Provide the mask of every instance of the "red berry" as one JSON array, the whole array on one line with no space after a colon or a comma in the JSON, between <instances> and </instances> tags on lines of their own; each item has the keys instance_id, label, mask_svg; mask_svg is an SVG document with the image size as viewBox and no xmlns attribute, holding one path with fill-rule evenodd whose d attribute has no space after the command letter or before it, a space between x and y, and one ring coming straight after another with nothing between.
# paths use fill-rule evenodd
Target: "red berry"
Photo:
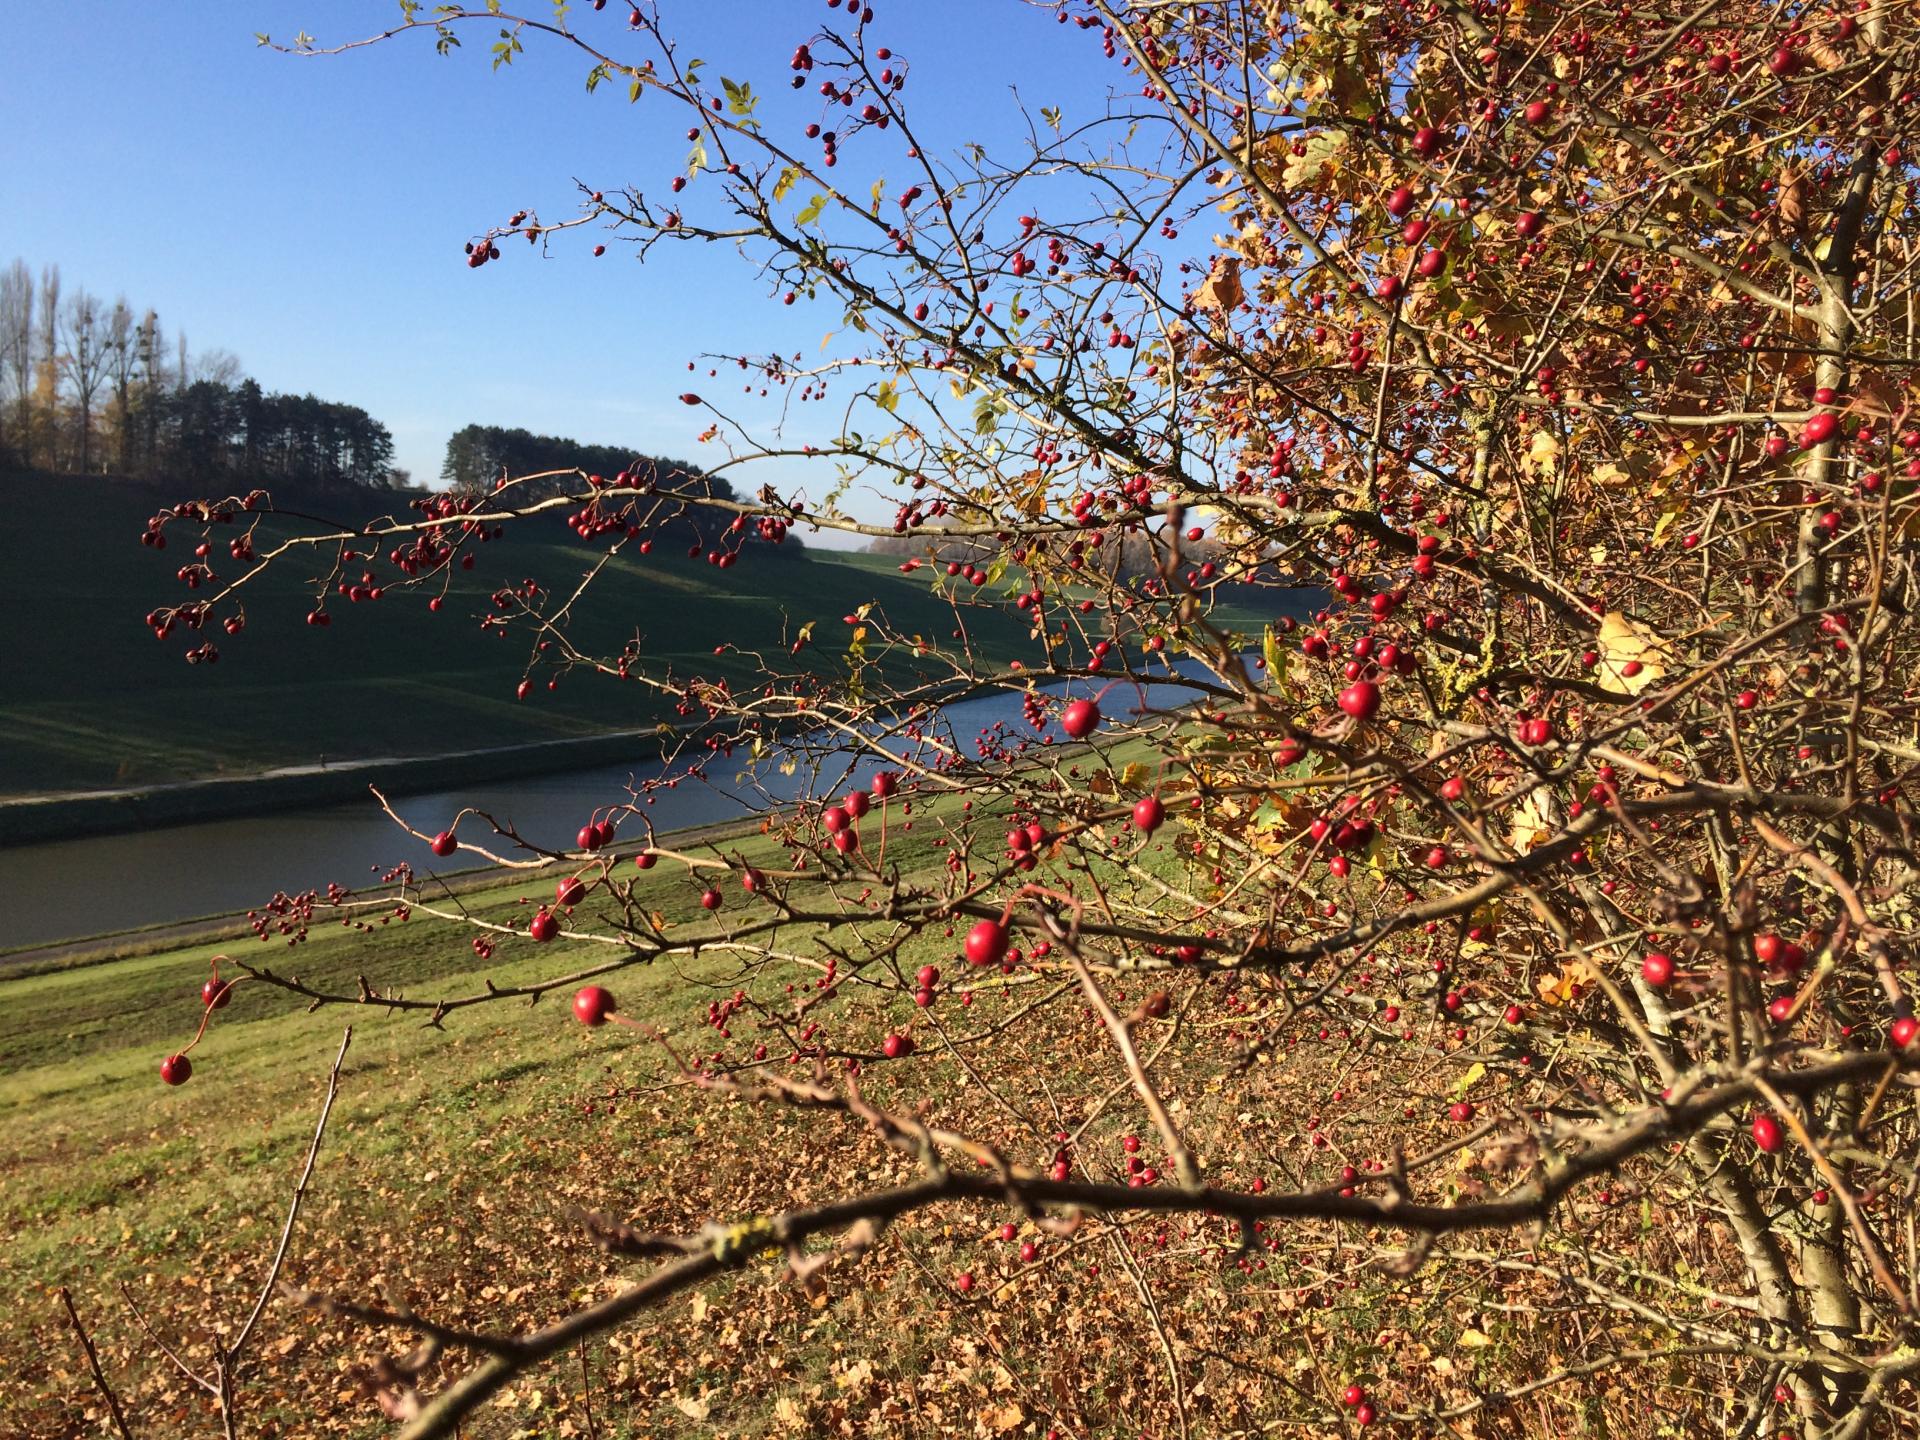
<instances>
[{"instance_id":1,"label":"red berry","mask_svg":"<svg viewBox=\"0 0 1920 1440\"><path fill-rule=\"evenodd\" d=\"M543 908L532 917L529 926L529 935L536 941L544 943L551 940L558 932L559 927L557 918L547 909Z\"/></svg>"},{"instance_id":2,"label":"red berry","mask_svg":"<svg viewBox=\"0 0 1920 1440\"><path fill-rule=\"evenodd\" d=\"M1343 1401L1348 1408L1354 1408L1365 1402L1367 1398L1365 1389L1357 1384L1351 1384L1344 1390Z\"/></svg>"},{"instance_id":3,"label":"red berry","mask_svg":"<svg viewBox=\"0 0 1920 1440\"><path fill-rule=\"evenodd\" d=\"M574 1015L584 1026L593 1027L601 1025L616 1009L614 998L609 991L599 985L589 985L581 988L573 998L572 1006Z\"/></svg>"},{"instance_id":4,"label":"red berry","mask_svg":"<svg viewBox=\"0 0 1920 1440\"><path fill-rule=\"evenodd\" d=\"M1341 692L1337 700L1340 709L1357 720L1368 720L1378 711L1380 700L1379 687L1371 681L1361 680L1354 683Z\"/></svg>"},{"instance_id":5,"label":"red berry","mask_svg":"<svg viewBox=\"0 0 1920 1440\"><path fill-rule=\"evenodd\" d=\"M1149 835L1163 823L1165 816L1163 803L1157 796L1147 795L1138 800L1132 809L1132 822L1135 828Z\"/></svg>"},{"instance_id":6,"label":"red berry","mask_svg":"<svg viewBox=\"0 0 1920 1440\"><path fill-rule=\"evenodd\" d=\"M976 966L984 966L998 963L1006 954L1009 942L1006 930L997 921L983 920L973 926L966 937L965 951L968 962Z\"/></svg>"},{"instance_id":7,"label":"red berry","mask_svg":"<svg viewBox=\"0 0 1920 1440\"><path fill-rule=\"evenodd\" d=\"M1647 984L1656 989L1665 988L1672 981L1674 970L1672 958L1663 952L1650 952L1644 956L1642 966L1642 975Z\"/></svg>"},{"instance_id":8,"label":"red berry","mask_svg":"<svg viewBox=\"0 0 1920 1440\"><path fill-rule=\"evenodd\" d=\"M1920 1022L1911 1017L1902 1017L1893 1020L1889 1033L1892 1044L1897 1049L1905 1050L1911 1046L1917 1034L1920 1034Z\"/></svg>"},{"instance_id":9,"label":"red berry","mask_svg":"<svg viewBox=\"0 0 1920 1440\"><path fill-rule=\"evenodd\" d=\"M897 1033L890 1033L883 1039L882 1050L886 1057L890 1059L902 1058L913 1053L915 1046L910 1036Z\"/></svg>"},{"instance_id":10,"label":"red berry","mask_svg":"<svg viewBox=\"0 0 1920 1440\"><path fill-rule=\"evenodd\" d=\"M203 1007L210 1009L222 1009L230 1002L232 985L228 982L220 980L216 977L205 981L200 991Z\"/></svg>"},{"instance_id":11,"label":"red berry","mask_svg":"<svg viewBox=\"0 0 1920 1440\"><path fill-rule=\"evenodd\" d=\"M170 1086L178 1086L187 1082L192 1073L192 1065L190 1059L184 1054L174 1054L164 1059L160 1068L160 1075L164 1083Z\"/></svg>"},{"instance_id":12,"label":"red berry","mask_svg":"<svg viewBox=\"0 0 1920 1440\"><path fill-rule=\"evenodd\" d=\"M435 856L446 857L456 852L459 847L455 834L450 830L437 833L430 843L430 849Z\"/></svg>"},{"instance_id":13,"label":"red berry","mask_svg":"<svg viewBox=\"0 0 1920 1440\"><path fill-rule=\"evenodd\" d=\"M581 877L575 876L559 881L556 885L555 897L557 904L563 907L571 907L579 904L586 894L587 886Z\"/></svg>"},{"instance_id":14,"label":"red berry","mask_svg":"<svg viewBox=\"0 0 1920 1440\"><path fill-rule=\"evenodd\" d=\"M716 889L709 887L701 895L700 902L703 908L709 911L715 911L721 908L723 901L720 892Z\"/></svg>"},{"instance_id":15,"label":"red berry","mask_svg":"<svg viewBox=\"0 0 1920 1440\"><path fill-rule=\"evenodd\" d=\"M1770 1154L1775 1153L1781 1148L1782 1134L1778 1121L1769 1114L1762 1113L1756 1115L1752 1121L1751 1132L1755 1143L1762 1152Z\"/></svg>"},{"instance_id":16,"label":"red berry","mask_svg":"<svg viewBox=\"0 0 1920 1440\"><path fill-rule=\"evenodd\" d=\"M1805 421L1800 431L1800 444L1802 449L1811 449L1831 439L1839 429L1839 418L1831 412L1823 411L1815 414Z\"/></svg>"},{"instance_id":17,"label":"red berry","mask_svg":"<svg viewBox=\"0 0 1920 1440\"><path fill-rule=\"evenodd\" d=\"M1071 702L1063 710L1060 720L1061 726L1070 738L1077 740L1084 739L1099 727L1102 717L1097 703L1083 699Z\"/></svg>"}]
</instances>

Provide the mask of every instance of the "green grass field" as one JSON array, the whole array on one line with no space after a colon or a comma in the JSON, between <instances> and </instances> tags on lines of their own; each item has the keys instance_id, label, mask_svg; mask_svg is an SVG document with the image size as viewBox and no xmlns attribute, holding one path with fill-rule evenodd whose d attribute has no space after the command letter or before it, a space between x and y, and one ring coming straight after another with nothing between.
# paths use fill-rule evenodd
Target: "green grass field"
<instances>
[{"instance_id":1,"label":"green grass field","mask_svg":"<svg viewBox=\"0 0 1920 1440\"><path fill-rule=\"evenodd\" d=\"M627 1027L582 1028L567 1013L572 983L534 1005L514 999L453 1012L440 1029L371 1003L321 1007L246 980L196 1051L190 1083L168 1090L156 1067L194 1033L210 946L32 974L0 975L0 1136L0 1434L46 1440L108 1433L55 1288L69 1285L140 1435L216 1435L217 1418L156 1353L122 1294L193 1364L250 1306L272 1251L344 1024L356 1029L332 1126L283 1274L287 1284L492 1332L537 1329L647 1271L587 1241L570 1212L591 1209L645 1229L683 1232L909 1180L913 1164L849 1119L730 1099L687 1085L659 1039ZM766 1257L518 1379L465 1428L468 1438L971 1435L1132 1440L1189 1435L1344 1434L1339 1389L1357 1378L1395 1408L1512 1384L1578 1358L1551 1300L1434 1260L1415 1284L1380 1267L1406 1243L1393 1231L1294 1222L1244 1252L1224 1220L1133 1213L1066 1235L1002 1205L953 1203L903 1217L860 1262L833 1267L812 1293ZM886 1032L910 1029L920 1055L863 1067L864 1092L1043 1167L1070 1131L1076 1173L1118 1180L1135 1134L1148 1161L1167 1163L1099 1021L1071 994L1035 1008L1063 973L970 971L937 926L861 972L813 1015L830 1047L873 1056ZM1496 1020L1456 1046L1441 1013L1387 1048L1343 1038L1375 995L1307 1012L1265 1062L1239 1074L1242 1032L1271 1024L1277 997L1258 976L1161 971L1172 1013L1139 1033L1162 1095L1215 1183L1316 1188L1391 1144L1445 1153L1447 1086L1463 1051L1507 1045ZM371 985L427 1001L575 974L610 953L583 940L509 938L482 964L459 925L361 915L356 928L323 908L306 943L232 950L326 992ZM714 950L605 975L624 1015L658 1029L681 1055L749 1067L758 1042L775 1072L807 1078L778 1029L748 1009L718 1034L707 1011L744 985L778 1016L819 977L825 937L797 923L779 935L785 959L755 969ZM392 1434L355 1375L416 1337L382 1335L282 1299L268 1308L241 1401L249 1439ZM635 899L681 939L719 936L760 907L727 878L717 918L698 908L699 881L671 860L636 879ZM1712 1395L1674 1392L1675 1428L1609 1427L1622 1412L1574 1389L1541 1413L1551 1433L1711 1434ZM937 866L953 805L917 802L912 830L891 827L885 862L912 876ZM469 913L498 921L552 895L553 872L461 897ZM1615 1222L1664 1253L1679 1247L1711 1286L1728 1286L1697 1235L1668 1243L1637 1204ZM1122 830L1122 845L1165 880L1181 879L1177 821L1148 841ZM888 932L871 914L838 927L832 941L858 963ZM778 865L775 842L755 834L717 847L747 864ZM914 970L930 962L945 972L933 1009L911 1004ZM1123 972L1104 981L1117 1008L1140 1004L1148 984ZM1431 980L1383 981L1386 997L1412 1007ZM1084 886L1090 875L1047 861L1033 879ZM432 1392L473 1363L457 1353L426 1379ZM1068 780L1087 785L1098 758L1065 756ZM1507 1082L1488 1076L1475 1094L1497 1105ZM827 898L818 880L794 885L803 905ZM1104 758L1116 771L1144 754L1119 746ZM578 913L605 933L597 894ZM1001 824L981 811L987 851ZM858 915L858 886L838 895Z\"/></svg>"},{"instance_id":2,"label":"green grass field","mask_svg":"<svg viewBox=\"0 0 1920 1440\"><path fill-rule=\"evenodd\" d=\"M13 627L0 688L0 795L137 785L356 758L436 754L640 729L673 714L651 691L578 672L518 703L513 696L529 657L524 639L485 635L476 622L494 588L530 577L555 588L575 581L601 551L574 538L555 515L480 549L477 570L460 573L443 612L429 613L425 593L395 592L378 603L331 602L335 622L325 631L307 627L312 566L296 563L269 574L247 600L248 630L236 639L216 635L223 657L214 667L186 665L181 638L158 642L141 622L148 610L193 597L174 578L193 530L183 525L167 551L155 554L135 541L163 494L103 479L1 475L0 560L18 593L34 596L34 613L57 618ZM897 630L945 639L954 625L951 607L932 589L930 571L903 577L893 559L811 549L803 559L749 559L724 572L684 555L623 556L609 567L579 606L570 637L588 653L611 653L638 636L652 670L725 678L738 689L753 674L753 662L735 650L715 656L715 645L757 647L783 659L782 636L816 621L815 663L841 664L848 612L871 601ZM998 609L967 611L972 640L995 660L1034 653L1021 631ZM1257 626L1265 610L1225 611L1232 623Z\"/></svg>"},{"instance_id":3,"label":"green grass field","mask_svg":"<svg viewBox=\"0 0 1920 1440\"><path fill-rule=\"evenodd\" d=\"M167 1341L202 1359L205 1333L233 1325L269 1254L345 1023L356 1030L325 1152L285 1272L292 1285L416 1305L446 1322L489 1328L536 1326L634 1271L580 1239L563 1212L576 1205L660 1229L804 1203L910 1173L908 1163L840 1121L714 1098L675 1085L665 1050L629 1028L588 1031L568 1018L567 993L458 1012L440 1029L368 1006L322 1008L253 981L216 1018L185 1088L162 1087L155 1066L192 1034L210 949L198 948L0 981L1 1264L14 1295L0 1328L0 1432L36 1438L84 1434L92 1396L52 1288L69 1284L135 1414L201 1434L212 1420L141 1336L117 1288L124 1283ZM978 1413L998 1416L996 1433L1039 1434L1044 1416L1068 1408L1120 1418L1155 1405L1156 1343L1124 1270L1062 1244L1048 1266L1024 1267L989 1230L1005 1219L955 1207L904 1221L878 1255L811 1297L764 1262L587 1349L601 1435L820 1434L846 1420L871 1434L971 1429ZM418 917L361 930L318 920L307 944L245 950L319 988L353 987L358 976L427 999L566 973L607 952L581 942L510 940L482 967L457 929ZM380 1354L379 1341L349 1325L276 1303L261 1339L262 1366L245 1393L252 1435L379 1434L385 1424L351 1384L350 1367ZM945 937L927 935L824 1014L836 1045L874 1047L883 1028L915 1024L925 1049L1020 1011L1041 981L968 974ZM950 1057L870 1070L866 1088L882 1102L938 1096L943 1119L992 1133L1006 1124L998 1106L1038 1107L1101 1089L1098 1051L1063 1036L1059 1011L1017 1022L985 1092ZM683 1053L743 1057L758 1033L744 1016L728 1040L704 1025L707 1006L747 978L736 963L716 955L612 975L623 1014L659 1027ZM583 1435L587 1396L576 1357L528 1376L469 1435ZM731 885L719 923L701 913L688 873L665 864L638 881L637 898L689 933L715 933L750 906ZM911 873L932 863L941 807L922 805L913 832L893 829L887 859ZM954 983L939 1009L916 1015L897 989L921 962L941 963ZM551 894L550 875L467 899L483 917L526 914L519 897ZM1119 1136L1142 1123L1123 1102L1098 1122L1090 1145L1119 1159ZM1119 1312L1098 1331L1078 1331L1060 1307L1069 1294ZM1060 1379L1098 1364L1108 1375L1100 1395L1061 1398ZM990 1292L962 1304L950 1282L960 1265L979 1271ZM756 835L722 847L761 864L776 859L772 843ZM1189 1237L1182 1249L1215 1274L1218 1246ZM785 943L805 953L814 942L799 929ZM1228 1315L1225 1290L1204 1307ZM971 1009L956 997L979 981Z\"/></svg>"}]
</instances>

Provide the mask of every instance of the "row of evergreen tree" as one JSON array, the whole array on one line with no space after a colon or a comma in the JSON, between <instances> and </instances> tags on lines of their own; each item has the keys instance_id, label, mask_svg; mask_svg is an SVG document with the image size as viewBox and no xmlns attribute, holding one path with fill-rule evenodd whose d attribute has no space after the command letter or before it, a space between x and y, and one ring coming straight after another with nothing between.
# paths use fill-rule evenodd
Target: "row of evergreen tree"
<instances>
[{"instance_id":1,"label":"row of evergreen tree","mask_svg":"<svg viewBox=\"0 0 1920 1440\"><path fill-rule=\"evenodd\" d=\"M407 476L393 467L393 440L385 426L358 407L315 397L265 392L226 351L189 352L184 333L168 338L154 309L137 313L123 296L109 304L83 288L65 289L57 265L43 268L37 281L24 260L0 269L0 463L63 473L105 473L170 480L210 489L226 483L253 485L291 484L315 489L382 488L406 484Z\"/></svg>"},{"instance_id":2,"label":"row of evergreen tree","mask_svg":"<svg viewBox=\"0 0 1920 1440\"><path fill-rule=\"evenodd\" d=\"M569 438L534 434L521 428L469 425L450 436L440 479L454 488L489 489L500 476L522 477L553 470L579 470L611 479L623 471L631 471L636 462L658 476L663 488L677 488L699 472L680 462L636 456L630 449L583 443ZM708 493L733 498L731 488L722 481L710 481ZM556 482L554 489L574 489L577 483L570 476Z\"/></svg>"},{"instance_id":3,"label":"row of evergreen tree","mask_svg":"<svg viewBox=\"0 0 1920 1440\"><path fill-rule=\"evenodd\" d=\"M520 502L579 490L577 471L612 481L623 473L646 480L663 493L734 500L737 494L724 478L707 475L685 462L636 454L631 450L496 426L468 425L450 436L440 477L448 487L487 492L504 476L518 480L557 471L550 479L517 486L514 495ZM642 503L651 538L666 546L734 548L725 539L730 516L713 508ZM799 537L787 534L778 550L795 555L803 549ZM756 529L744 538L761 539Z\"/></svg>"}]
</instances>

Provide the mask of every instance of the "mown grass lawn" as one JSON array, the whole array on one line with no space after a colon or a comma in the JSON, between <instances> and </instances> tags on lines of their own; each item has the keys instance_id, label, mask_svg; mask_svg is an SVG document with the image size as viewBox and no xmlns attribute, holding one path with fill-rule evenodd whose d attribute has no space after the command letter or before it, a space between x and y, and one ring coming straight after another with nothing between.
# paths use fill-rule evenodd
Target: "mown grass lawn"
<instances>
[{"instance_id":1,"label":"mown grass lawn","mask_svg":"<svg viewBox=\"0 0 1920 1440\"><path fill-rule=\"evenodd\" d=\"M454 572L444 610L430 614L425 591L396 591L376 604L331 600L335 623L321 631L303 624L314 597L314 566L296 557L268 572L245 592L248 627L239 637L216 636L223 658L213 667L183 664L184 640L158 642L141 621L147 611L197 597L173 578L182 558L174 548L157 554L134 543L160 496L150 489L87 477L42 478L0 474L0 496L10 520L0 535L0 562L22 592L59 597L59 623L21 627L10 642L0 694L0 796L146 784L359 758L426 755L643 729L674 714L653 689L573 673L548 692L548 669L535 667L536 691L524 704L514 698L530 657L524 632L504 639L477 626L495 589L531 578L550 588L570 588L605 551L572 535L558 515L536 519L481 548L476 570ZM612 655L637 637L654 673L700 674L742 688L756 675L754 649L779 657L803 625L815 623L816 644L801 657L825 671L844 671L845 614L870 603L896 632L947 641L955 613L930 570L903 576L894 557L810 549L803 558L756 547L725 572L680 554L626 552L609 564L570 619L570 639L587 654ZM960 583L971 644L995 662L1036 654L1022 624ZM1219 612L1223 622L1250 628L1302 601L1236 591ZM91 556L63 537L75 514L85 515Z\"/></svg>"},{"instance_id":2,"label":"mown grass lawn","mask_svg":"<svg viewBox=\"0 0 1920 1440\"><path fill-rule=\"evenodd\" d=\"M544 1324L645 1270L590 1244L571 1215L576 1206L661 1231L798 1206L911 1177L913 1163L844 1119L736 1100L688 1086L661 1044L640 1029L574 1024L567 993L459 1010L434 1029L416 1012L307 1003L246 981L196 1052L192 1082L169 1091L155 1069L193 1033L209 946L0 981L0 1261L13 1302L0 1311L0 1433L40 1438L102 1434L103 1417L53 1289L70 1285L142 1435L217 1433L212 1412L140 1335L119 1286L190 1361L246 1311L271 1252L344 1024L356 1029L339 1101L284 1275L290 1285L419 1311L452 1326L508 1331ZM1061 1235L1006 1207L951 1204L906 1216L863 1261L830 1269L811 1292L769 1257L519 1380L466 1431L471 1436L588 1435L611 1436L815 1435L1177 1436L1339 1433L1341 1387L1362 1378L1387 1406L1422 1405L1566 1364L1579 1343L1512 1287L1436 1263L1410 1285L1378 1267L1405 1237L1316 1224L1263 1234L1244 1252L1223 1222L1133 1214ZM1166 1163L1102 1031L1076 996L1027 1012L1061 974L970 972L937 927L862 974L818 1013L831 1046L872 1054L884 1032L912 1026L918 1057L864 1066L864 1090L1044 1167L1059 1136L1076 1132L1075 1169L1108 1180L1125 1174L1124 1136ZM1456 1045L1433 1022L1388 1050L1328 1016L1359 1020L1373 1000L1333 998L1248 1078L1226 1081L1244 1038L1272 1015L1256 980L1172 975L1173 1017L1149 1027L1166 1097L1216 1182L1320 1185L1402 1140L1414 1152L1441 1132L1447 1088L1470 1058L1506 1046L1494 1023ZM463 930L419 916L349 929L322 908L307 942L235 951L326 991L358 984L436 999L570 973L608 953L581 941L509 939L482 965ZM390 1427L356 1381L357 1368L414 1345L278 1300L262 1322L242 1433L259 1436L380 1435ZM715 950L608 976L624 1015L668 1036L679 1054L741 1065L765 1042L771 1069L805 1078L778 1035L743 1010L724 1037L706 1024L709 1007L745 985L774 1007L820 974L797 962L755 972ZM1576 1388L1537 1402L1567 1432L1654 1436L1715 1413L1709 1393L1678 1393L1665 1413ZM756 909L729 878L720 918L705 916L686 870L666 861L637 881L636 900L683 935L716 934ZM892 829L887 860L913 875L939 862L934 842L953 811L919 804L913 832ZM483 919L520 915L552 894L553 873L462 898ZM869 916L834 936L850 956L870 954L886 928ZM907 997L919 964L945 971L939 1003L919 1012ZM1155 869L1174 875L1176 823L1139 851ZM757 834L719 849L768 868L780 855ZM820 936L796 925L779 938L789 954L823 956ZM1117 1004L1137 1004L1146 991L1124 974L1107 981ZM1701 1276L1702 1240L1652 1235L1661 1247L1686 1246ZM428 1379L432 1390L472 1362L454 1353ZM1010 1020L991 1046L966 1039Z\"/></svg>"}]
</instances>

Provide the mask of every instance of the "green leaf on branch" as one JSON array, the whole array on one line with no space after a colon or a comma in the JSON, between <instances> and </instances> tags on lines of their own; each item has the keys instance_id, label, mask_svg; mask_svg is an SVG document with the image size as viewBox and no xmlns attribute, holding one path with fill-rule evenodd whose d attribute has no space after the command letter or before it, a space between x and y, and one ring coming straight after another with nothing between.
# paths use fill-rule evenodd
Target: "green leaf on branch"
<instances>
[{"instance_id":1,"label":"green leaf on branch","mask_svg":"<svg viewBox=\"0 0 1920 1440\"><path fill-rule=\"evenodd\" d=\"M807 226L817 223L823 213L828 197L824 194L816 194L809 203L795 216L795 223L800 226Z\"/></svg>"},{"instance_id":2,"label":"green leaf on branch","mask_svg":"<svg viewBox=\"0 0 1920 1440\"><path fill-rule=\"evenodd\" d=\"M722 84L727 100L729 113L739 117L751 117L757 102L757 97L753 94L750 84L745 82L737 83L722 76Z\"/></svg>"},{"instance_id":3,"label":"green leaf on branch","mask_svg":"<svg viewBox=\"0 0 1920 1440\"><path fill-rule=\"evenodd\" d=\"M1263 639L1263 657L1266 663L1268 683L1283 688L1288 675L1291 658L1290 652L1280 644L1276 630L1271 624L1265 627Z\"/></svg>"},{"instance_id":4,"label":"green leaf on branch","mask_svg":"<svg viewBox=\"0 0 1920 1440\"><path fill-rule=\"evenodd\" d=\"M492 68L496 70L505 64L510 64L514 55L522 52L523 47L515 32L504 28L501 32L502 38L492 48L493 59Z\"/></svg>"},{"instance_id":5,"label":"green leaf on branch","mask_svg":"<svg viewBox=\"0 0 1920 1440\"><path fill-rule=\"evenodd\" d=\"M1270 796L1263 800L1250 818L1249 825L1258 832L1278 828L1287 823L1287 817L1284 809Z\"/></svg>"},{"instance_id":6,"label":"green leaf on branch","mask_svg":"<svg viewBox=\"0 0 1920 1440\"><path fill-rule=\"evenodd\" d=\"M776 202L783 200L801 175L801 170L796 166L790 165L785 167L777 178L771 195Z\"/></svg>"}]
</instances>

